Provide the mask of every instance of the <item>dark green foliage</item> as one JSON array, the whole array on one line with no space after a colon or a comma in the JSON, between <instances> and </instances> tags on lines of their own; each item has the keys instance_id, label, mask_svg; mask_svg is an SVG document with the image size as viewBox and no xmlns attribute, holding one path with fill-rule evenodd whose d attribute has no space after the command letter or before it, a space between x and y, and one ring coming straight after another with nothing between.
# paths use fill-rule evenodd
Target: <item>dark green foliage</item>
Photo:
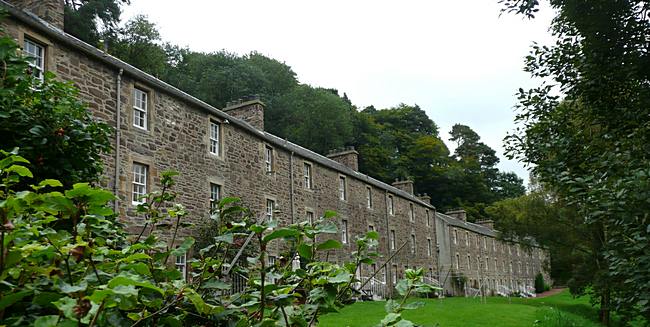
<instances>
[{"instance_id":1,"label":"dark green foliage","mask_svg":"<svg viewBox=\"0 0 650 327\"><path fill-rule=\"evenodd\" d=\"M107 125L93 120L85 105L77 99L78 91L69 83L63 83L55 80L53 74L47 72L43 82L32 77L25 60L17 55L15 41L3 36L0 40L0 62L4 63L0 81L0 145L7 150L19 146L22 156L33 163L32 171L37 180L52 178L59 180L68 187L77 182L83 181L96 182L103 170L101 154L106 153L110 150L110 132Z\"/></svg>"},{"instance_id":2,"label":"dark green foliage","mask_svg":"<svg viewBox=\"0 0 650 327\"><path fill-rule=\"evenodd\" d=\"M600 319L607 323L612 309L628 319L640 315L650 320L650 248L650 201L650 172L647 167L650 139L650 73L648 64L647 37L650 33L648 18L650 8L645 1L575 0L551 0L556 16L550 28L556 40L552 46L533 45L530 55L526 59L526 69L534 77L541 77L547 82L532 90L520 90L517 121L521 124L519 132L507 139L510 155L529 163L540 180L565 204L574 208L581 218L576 227L585 231L579 243L588 245L589 259L574 267L572 275L575 282L573 290L579 293L590 292L601 305ZM533 16L537 1L531 0L504 0L507 10Z\"/></svg>"},{"instance_id":3,"label":"dark green foliage","mask_svg":"<svg viewBox=\"0 0 650 327\"><path fill-rule=\"evenodd\" d=\"M545 291L545 282L542 273L538 273L535 277L534 284L535 292L537 293L541 293Z\"/></svg>"},{"instance_id":4,"label":"dark green foliage","mask_svg":"<svg viewBox=\"0 0 650 327\"><path fill-rule=\"evenodd\" d=\"M330 150L346 145L352 137L352 126L351 117L354 113L354 109L345 101L335 93L329 90L304 85L300 85L277 97L268 106L266 112L267 130L279 136L284 137L295 143L305 146L312 150L322 154L326 154Z\"/></svg>"},{"instance_id":5,"label":"dark green foliage","mask_svg":"<svg viewBox=\"0 0 650 327\"><path fill-rule=\"evenodd\" d=\"M120 4L128 4L130 0L65 0L65 22L64 31L92 45L98 45L101 39L114 35L117 31L117 24L119 23L121 11ZM99 22L105 28L101 30L97 27Z\"/></svg>"}]
</instances>

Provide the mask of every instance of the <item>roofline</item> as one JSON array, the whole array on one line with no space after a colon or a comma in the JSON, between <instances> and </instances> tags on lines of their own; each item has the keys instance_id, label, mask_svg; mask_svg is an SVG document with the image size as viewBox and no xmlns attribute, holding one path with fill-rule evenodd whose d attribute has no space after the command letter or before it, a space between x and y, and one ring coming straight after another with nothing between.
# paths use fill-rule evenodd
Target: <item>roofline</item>
<instances>
[{"instance_id":1,"label":"roofline","mask_svg":"<svg viewBox=\"0 0 650 327\"><path fill-rule=\"evenodd\" d=\"M271 134L257 129L248 123L238 118L234 117L187 93L139 69L68 34L32 13L18 9L3 0L0 0L0 6L4 7L11 16L69 47L77 49L89 56L127 74L164 91L204 110L220 118L227 119L233 124L262 139L277 146L281 147L290 152L297 153L306 158L332 169L350 176L404 198L434 210L434 206L421 200L414 195L361 173L315 152Z\"/></svg>"}]
</instances>

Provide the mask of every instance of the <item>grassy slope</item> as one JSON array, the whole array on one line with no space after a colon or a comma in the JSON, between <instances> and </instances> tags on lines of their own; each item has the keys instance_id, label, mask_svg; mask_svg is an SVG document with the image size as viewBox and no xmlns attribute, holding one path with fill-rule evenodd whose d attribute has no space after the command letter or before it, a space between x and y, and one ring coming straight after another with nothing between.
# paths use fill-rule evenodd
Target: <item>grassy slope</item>
<instances>
[{"instance_id":1,"label":"grassy slope","mask_svg":"<svg viewBox=\"0 0 650 327\"><path fill-rule=\"evenodd\" d=\"M467 298L425 299L426 307L413 311L405 312L403 316L421 326L435 326L437 322L441 327L480 326L501 326L505 327L534 326L538 327L567 325L591 327L599 325L592 320L596 315L595 309L591 307L586 297L573 299L567 290L559 294L545 298L535 299L512 299L493 297L487 299L483 305L478 298ZM384 317L384 302L362 302L343 308L340 313L327 315L322 317L320 326L374 326ZM557 320L561 320L564 324L558 324Z\"/></svg>"}]
</instances>

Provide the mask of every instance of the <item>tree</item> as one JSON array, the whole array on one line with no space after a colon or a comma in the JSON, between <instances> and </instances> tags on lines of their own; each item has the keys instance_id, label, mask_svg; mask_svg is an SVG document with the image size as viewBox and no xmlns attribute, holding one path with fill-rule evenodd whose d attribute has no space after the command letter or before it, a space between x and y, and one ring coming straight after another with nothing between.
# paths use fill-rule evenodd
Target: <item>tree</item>
<instances>
[{"instance_id":1,"label":"tree","mask_svg":"<svg viewBox=\"0 0 650 327\"><path fill-rule=\"evenodd\" d=\"M65 22L64 27L65 32L70 34L92 45L98 45L101 38L113 35L117 32L117 25L120 21L120 17L121 11L120 6L123 4L129 4L130 0L65 0L64 15ZM99 29L100 23L104 30Z\"/></svg>"},{"instance_id":2,"label":"tree","mask_svg":"<svg viewBox=\"0 0 650 327\"><path fill-rule=\"evenodd\" d=\"M579 292L590 290L599 301L601 321L608 324L612 308L628 320L638 315L650 320L650 245L648 241L650 202L650 175L647 168L650 139L650 71L648 65L647 37L650 33L650 26L647 19L650 9L645 1L567 0L554 0L549 2L557 14L550 28L557 41L551 46L533 45L530 55L526 59L526 70L534 77L542 77L546 83L530 90L519 89L518 121L521 128L506 140L511 157L520 159L531 165L540 182L552 190L562 201L576 210L581 219L578 223L590 233L582 239L588 240L593 257L590 264L581 265L574 275L594 276L575 290ZM538 2L533 0L504 0L505 10L534 17Z\"/></svg>"},{"instance_id":3,"label":"tree","mask_svg":"<svg viewBox=\"0 0 650 327\"><path fill-rule=\"evenodd\" d=\"M174 68L172 60L177 59L175 51L181 51L170 45L163 44L155 24L149 22L145 16L141 15L137 15L125 24L124 28L119 30L112 41L109 50L110 53L138 68L160 78L165 75L167 70Z\"/></svg>"},{"instance_id":4,"label":"tree","mask_svg":"<svg viewBox=\"0 0 650 327\"><path fill-rule=\"evenodd\" d=\"M43 82L34 78L25 60L16 53L17 45L7 36L0 38L0 61L3 65L0 81L0 137L2 148L7 149L19 148L22 156L33 163L32 171L36 179L57 179L68 187L79 181L96 182L103 171L102 156L110 151L110 130L107 125L93 120L85 105L78 98L78 91L71 84L56 81L53 74L46 72Z\"/></svg>"},{"instance_id":5,"label":"tree","mask_svg":"<svg viewBox=\"0 0 650 327\"><path fill-rule=\"evenodd\" d=\"M348 144L352 138L352 120L353 108L340 97L329 90L312 87L308 85L301 85L294 88L289 92L279 96L269 103L265 120L269 131L281 137L285 137L294 142L322 154L326 153L330 150L338 148Z\"/></svg>"}]
</instances>

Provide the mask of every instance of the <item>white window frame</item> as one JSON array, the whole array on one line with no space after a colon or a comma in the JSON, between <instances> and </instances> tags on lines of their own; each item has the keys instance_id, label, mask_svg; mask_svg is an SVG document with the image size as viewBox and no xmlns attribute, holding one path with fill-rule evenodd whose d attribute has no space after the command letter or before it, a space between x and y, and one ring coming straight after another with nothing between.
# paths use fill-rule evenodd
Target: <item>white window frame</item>
<instances>
[{"instance_id":1,"label":"white window frame","mask_svg":"<svg viewBox=\"0 0 650 327\"><path fill-rule=\"evenodd\" d=\"M471 270L471 255L468 254L467 257L467 269L468 271Z\"/></svg>"},{"instance_id":2,"label":"white window frame","mask_svg":"<svg viewBox=\"0 0 650 327\"><path fill-rule=\"evenodd\" d=\"M409 218L410 222L414 222L415 220L415 210L414 205L413 203L409 203Z\"/></svg>"},{"instance_id":3,"label":"white window frame","mask_svg":"<svg viewBox=\"0 0 650 327\"><path fill-rule=\"evenodd\" d=\"M210 183L210 209L213 211L217 209L218 203L220 201L221 197L221 185L214 183Z\"/></svg>"},{"instance_id":4,"label":"white window frame","mask_svg":"<svg viewBox=\"0 0 650 327\"><path fill-rule=\"evenodd\" d=\"M347 197L347 190L346 192L347 184L346 177L344 176L339 176L339 199L343 201L346 201Z\"/></svg>"},{"instance_id":5,"label":"white window frame","mask_svg":"<svg viewBox=\"0 0 650 327\"><path fill-rule=\"evenodd\" d=\"M454 228L453 233L453 241L454 245L458 244L458 230Z\"/></svg>"},{"instance_id":6,"label":"white window frame","mask_svg":"<svg viewBox=\"0 0 650 327\"><path fill-rule=\"evenodd\" d=\"M487 238L485 235L483 238L483 244L484 250L487 250Z\"/></svg>"},{"instance_id":7,"label":"white window frame","mask_svg":"<svg viewBox=\"0 0 650 327\"><path fill-rule=\"evenodd\" d=\"M368 209L371 209L373 206L372 189L370 186L366 186L366 204Z\"/></svg>"},{"instance_id":8,"label":"white window frame","mask_svg":"<svg viewBox=\"0 0 650 327\"><path fill-rule=\"evenodd\" d=\"M392 195L388 195L388 210L390 215L395 215L394 200Z\"/></svg>"},{"instance_id":9,"label":"white window frame","mask_svg":"<svg viewBox=\"0 0 650 327\"><path fill-rule=\"evenodd\" d=\"M430 238L428 238L427 241L427 256L432 256L432 242Z\"/></svg>"},{"instance_id":10,"label":"white window frame","mask_svg":"<svg viewBox=\"0 0 650 327\"><path fill-rule=\"evenodd\" d=\"M36 77L38 80L42 81L44 80L45 66L45 62L46 48L41 44L28 37L25 37L24 40L23 50L27 57L28 64L32 69L32 75Z\"/></svg>"},{"instance_id":11,"label":"white window frame","mask_svg":"<svg viewBox=\"0 0 650 327\"><path fill-rule=\"evenodd\" d=\"M416 238L415 234L411 234L410 240L411 246L411 254L415 254L416 252Z\"/></svg>"},{"instance_id":12,"label":"white window frame","mask_svg":"<svg viewBox=\"0 0 650 327\"><path fill-rule=\"evenodd\" d=\"M182 278L185 282L187 279L187 254L185 253L179 256L176 256L175 261L175 267L181 272Z\"/></svg>"},{"instance_id":13,"label":"white window frame","mask_svg":"<svg viewBox=\"0 0 650 327\"><path fill-rule=\"evenodd\" d=\"M148 106L149 96L148 92L138 87L133 87L133 126L143 130L148 130ZM144 99L141 97L144 96Z\"/></svg>"},{"instance_id":14,"label":"white window frame","mask_svg":"<svg viewBox=\"0 0 650 327\"><path fill-rule=\"evenodd\" d=\"M275 200L271 199L266 199L266 221L269 222L273 222L275 217L274 216L275 204Z\"/></svg>"},{"instance_id":15,"label":"white window frame","mask_svg":"<svg viewBox=\"0 0 650 327\"><path fill-rule=\"evenodd\" d=\"M273 166L274 162L273 161L274 151L272 147L267 145L265 145L264 152L264 157L265 171L268 175L269 174L273 173Z\"/></svg>"},{"instance_id":16,"label":"white window frame","mask_svg":"<svg viewBox=\"0 0 650 327\"><path fill-rule=\"evenodd\" d=\"M460 256L457 252L456 254L456 259L455 266L456 270L459 270L460 268Z\"/></svg>"},{"instance_id":17,"label":"white window frame","mask_svg":"<svg viewBox=\"0 0 650 327\"><path fill-rule=\"evenodd\" d=\"M470 236L468 231L466 231L465 234L466 238L465 241L466 239L465 245L469 247L469 236Z\"/></svg>"},{"instance_id":18,"label":"white window frame","mask_svg":"<svg viewBox=\"0 0 650 327\"><path fill-rule=\"evenodd\" d=\"M209 152L214 155L219 156L221 155L221 123L210 119L209 141L210 140L209 148Z\"/></svg>"},{"instance_id":19,"label":"white window frame","mask_svg":"<svg viewBox=\"0 0 650 327\"><path fill-rule=\"evenodd\" d=\"M397 283L398 267L396 264L393 264L392 267L393 267L392 282L395 285Z\"/></svg>"},{"instance_id":20,"label":"white window frame","mask_svg":"<svg viewBox=\"0 0 650 327\"><path fill-rule=\"evenodd\" d=\"M391 250L395 250L395 245L396 239L395 241L396 235L395 230L390 230L389 238L390 246Z\"/></svg>"},{"instance_id":21,"label":"white window frame","mask_svg":"<svg viewBox=\"0 0 650 327\"><path fill-rule=\"evenodd\" d=\"M342 243L347 244L348 242L348 221L344 219L341 222L341 239Z\"/></svg>"},{"instance_id":22,"label":"white window frame","mask_svg":"<svg viewBox=\"0 0 650 327\"><path fill-rule=\"evenodd\" d=\"M143 163L133 162L132 167L132 205L138 205L146 202L142 199L140 197L148 193L148 183L149 167Z\"/></svg>"},{"instance_id":23,"label":"white window frame","mask_svg":"<svg viewBox=\"0 0 650 327\"><path fill-rule=\"evenodd\" d=\"M425 210L426 216L426 226L429 227L431 226L430 215L430 213L428 209Z\"/></svg>"},{"instance_id":24,"label":"white window frame","mask_svg":"<svg viewBox=\"0 0 650 327\"><path fill-rule=\"evenodd\" d=\"M307 210L306 213L307 221L310 223L308 224L313 224L314 218L314 212L309 210Z\"/></svg>"},{"instance_id":25,"label":"white window frame","mask_svg":"<svg viewBox=\"0 0 650 327\"><path fill-rule=\"evenodd\" d=\"M312 165L306 162L305 162L303 166L303 170L304 186L307 189L312 189Z\"/></svg>"}]
</instances>

